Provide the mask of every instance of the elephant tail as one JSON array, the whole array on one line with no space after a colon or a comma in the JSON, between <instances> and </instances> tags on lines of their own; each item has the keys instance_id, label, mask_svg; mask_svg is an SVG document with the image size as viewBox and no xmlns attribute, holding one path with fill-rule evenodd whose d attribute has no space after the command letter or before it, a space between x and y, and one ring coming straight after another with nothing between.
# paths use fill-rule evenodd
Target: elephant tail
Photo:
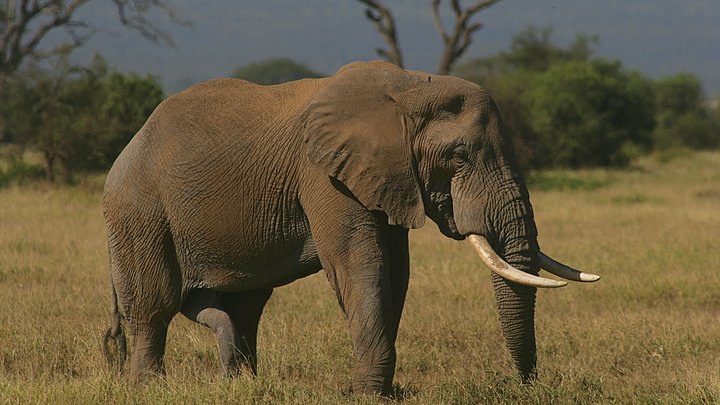
<instances>
[{"instance_id":1,"label":"elephant tail","mask_svg":"<svg viewBox=\"0 0 720 405\"><path fill-rule=\"evenodd\" d=\"M118 373L122 373L127 354L127 350L125 334L121 323L122 317L119 311L117 299L117 295L114 283L111 282L111 311L112 321L111 326L106 332L103 338L103 352L109 367L111 371L115 371Z\"/></svg>"}]
</instances>

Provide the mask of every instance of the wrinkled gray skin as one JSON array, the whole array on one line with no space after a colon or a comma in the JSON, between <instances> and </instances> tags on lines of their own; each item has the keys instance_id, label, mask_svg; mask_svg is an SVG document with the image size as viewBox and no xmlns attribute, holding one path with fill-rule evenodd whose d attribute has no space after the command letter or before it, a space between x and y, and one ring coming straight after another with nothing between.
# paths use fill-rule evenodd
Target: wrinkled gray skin
<instances>
[{"instance_id":1,"label":"wrinkled gray skin","mask_svg":"<svg viewBox=\"0 0 720 405\"><path fill-rule=\"evenodd\" d=\"M406 71L382 62L347 64L334 77L298 81L267 87L229 78L202 83L164 101L118 158L108 176L103 201L109 241L113 295L132 335L131 375L137 379L149 373L162 373L167 327L178 311L216 333L224 371L231 376L245 369L256 372L256 334L260 315L274 288L324 269L346 316L351 333L355 360L352 375L353 392L388 394L391 389L396 359L395 341L409 278L408 229L421 227L429 216L446 236L459 240L470 234L484 235L508 263L529 273L538 274L536 229L526 187L518 171L510 141L504 133L499 112L488 94L478 86L458 78ZM517 286L493 274L499 315L507 345L524 381L534 378L536 359L534 328L535 288ZM120 316L115 309L113 335L121 333Z\"/></svg>"}]
</instances>

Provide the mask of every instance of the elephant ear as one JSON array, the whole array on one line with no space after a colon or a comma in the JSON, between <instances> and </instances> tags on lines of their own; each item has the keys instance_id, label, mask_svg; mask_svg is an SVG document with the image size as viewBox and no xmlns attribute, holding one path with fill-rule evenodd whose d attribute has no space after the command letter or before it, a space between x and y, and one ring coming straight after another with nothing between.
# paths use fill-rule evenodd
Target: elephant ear
<instances>
[{"instance_id":1,"label":"elephant ear","mask_svg":"<svg viewBox=\"0 0 720 405\"><path fill-rule=\"evenodd\" d=\"M379 210L386 214L390 225L396 224L407 228L418 228L424 225L425 212L414 166L414 160L408 129L409 122L398 104L391 96L408 84L410 78L404 71L392 65L374 63L349 65L336 74L311 102L305 113L306 122L304 140L309 160L344 184L363 206L370 210Z\"/></svg>"}]
</instances>

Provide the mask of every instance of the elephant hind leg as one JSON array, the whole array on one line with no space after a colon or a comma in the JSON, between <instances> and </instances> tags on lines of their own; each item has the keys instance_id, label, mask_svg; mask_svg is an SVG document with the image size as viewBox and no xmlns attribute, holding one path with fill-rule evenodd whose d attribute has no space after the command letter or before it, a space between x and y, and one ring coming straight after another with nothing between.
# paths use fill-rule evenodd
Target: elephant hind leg
<instances>
[{"instance_id":1,"label":"elephant hind leg","mask_svg":"<svg viewBox=\"0 0 720 405\"><path fill-rule=\"evenodd\" d=\"M270 296L272 289L230 293L223 293L210 290L201 289L192 291L181 308L181 312L190 319L208 327L213 331L217 339L219 352L224 373L228 376L235 376L247 370L253 374L257 373L256 339L259 320L265 304Z\"/></svg>"},{"instance_id":2,"label":"elephant hind leg","mask_svg":"<svg viewBox=\"0 0 720 405\"><path fill-rule=\"evenodd\" d=\"M155 319L146 323L138 323L133 326L133 333L131 355L131 379L135 381L140 381L149 376L165 374L165 370L163 358L164 357L167 334L169 321L162 319Z\"/></svg>"},{"instance_id":3,"label":"elephant hind leg","mask_svg":"<svg viewBox=\"0 0 720 405\"><path fill-rule=\"evenodd\" d=\"M137 217L129 217L122 220L108 222L112 280L128 326L127 332L131 339L131 379L137 381L153 375L164 374L164 356L168 326L174 316L180 310L182 281L180 270L171 234L163 222L155 217L138 217L144 226L130 226Z\"/></svg>"}]
</instances>

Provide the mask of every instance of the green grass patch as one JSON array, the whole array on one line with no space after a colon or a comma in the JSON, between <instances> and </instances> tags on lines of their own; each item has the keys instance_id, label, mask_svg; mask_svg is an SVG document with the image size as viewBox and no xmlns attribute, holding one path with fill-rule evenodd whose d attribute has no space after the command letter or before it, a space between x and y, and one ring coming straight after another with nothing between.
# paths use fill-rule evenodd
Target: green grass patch
<instances>
[{"instance_id":1,"label":"green grass patch","mask_svg":"<svg viewBox=\"0 0 720 405\"><path fill-rule=\"evenodd\" d=\"M16 161L6 164L4 168L0 168L0 187L6 187L14 183L17 184L25 184L43 179L45 176L45 171L40 165L29 164L22 161Z\"/></svg>"},{"instance_id":2,"label":"green grass patch","mask_svg":"<svg viewBox=\"0 0 720 405\"><path fill-rule=\"evenodd\" d=\"M663 202L663 200L658 198L649 196L641 193L633 193L631 194L617 195L611 198L612 202L617 204L624 205L631 205L638 204L653 203L658 204Z\"/></svg>"},{"instance_id":3,"label":"green grass patch","mask_svg":"<svg viewBox=\"0 0 720 405\"><path fill-rule=\"evenodd\" d=\"M530 173L527 177L527 182L530 189L545 191L574 191L578 190L583 191L592 191L607 187L611 182L609 177L605 174L589 172L575 172L569 171L539 171Z\"/></svg>"}]
</instances>

